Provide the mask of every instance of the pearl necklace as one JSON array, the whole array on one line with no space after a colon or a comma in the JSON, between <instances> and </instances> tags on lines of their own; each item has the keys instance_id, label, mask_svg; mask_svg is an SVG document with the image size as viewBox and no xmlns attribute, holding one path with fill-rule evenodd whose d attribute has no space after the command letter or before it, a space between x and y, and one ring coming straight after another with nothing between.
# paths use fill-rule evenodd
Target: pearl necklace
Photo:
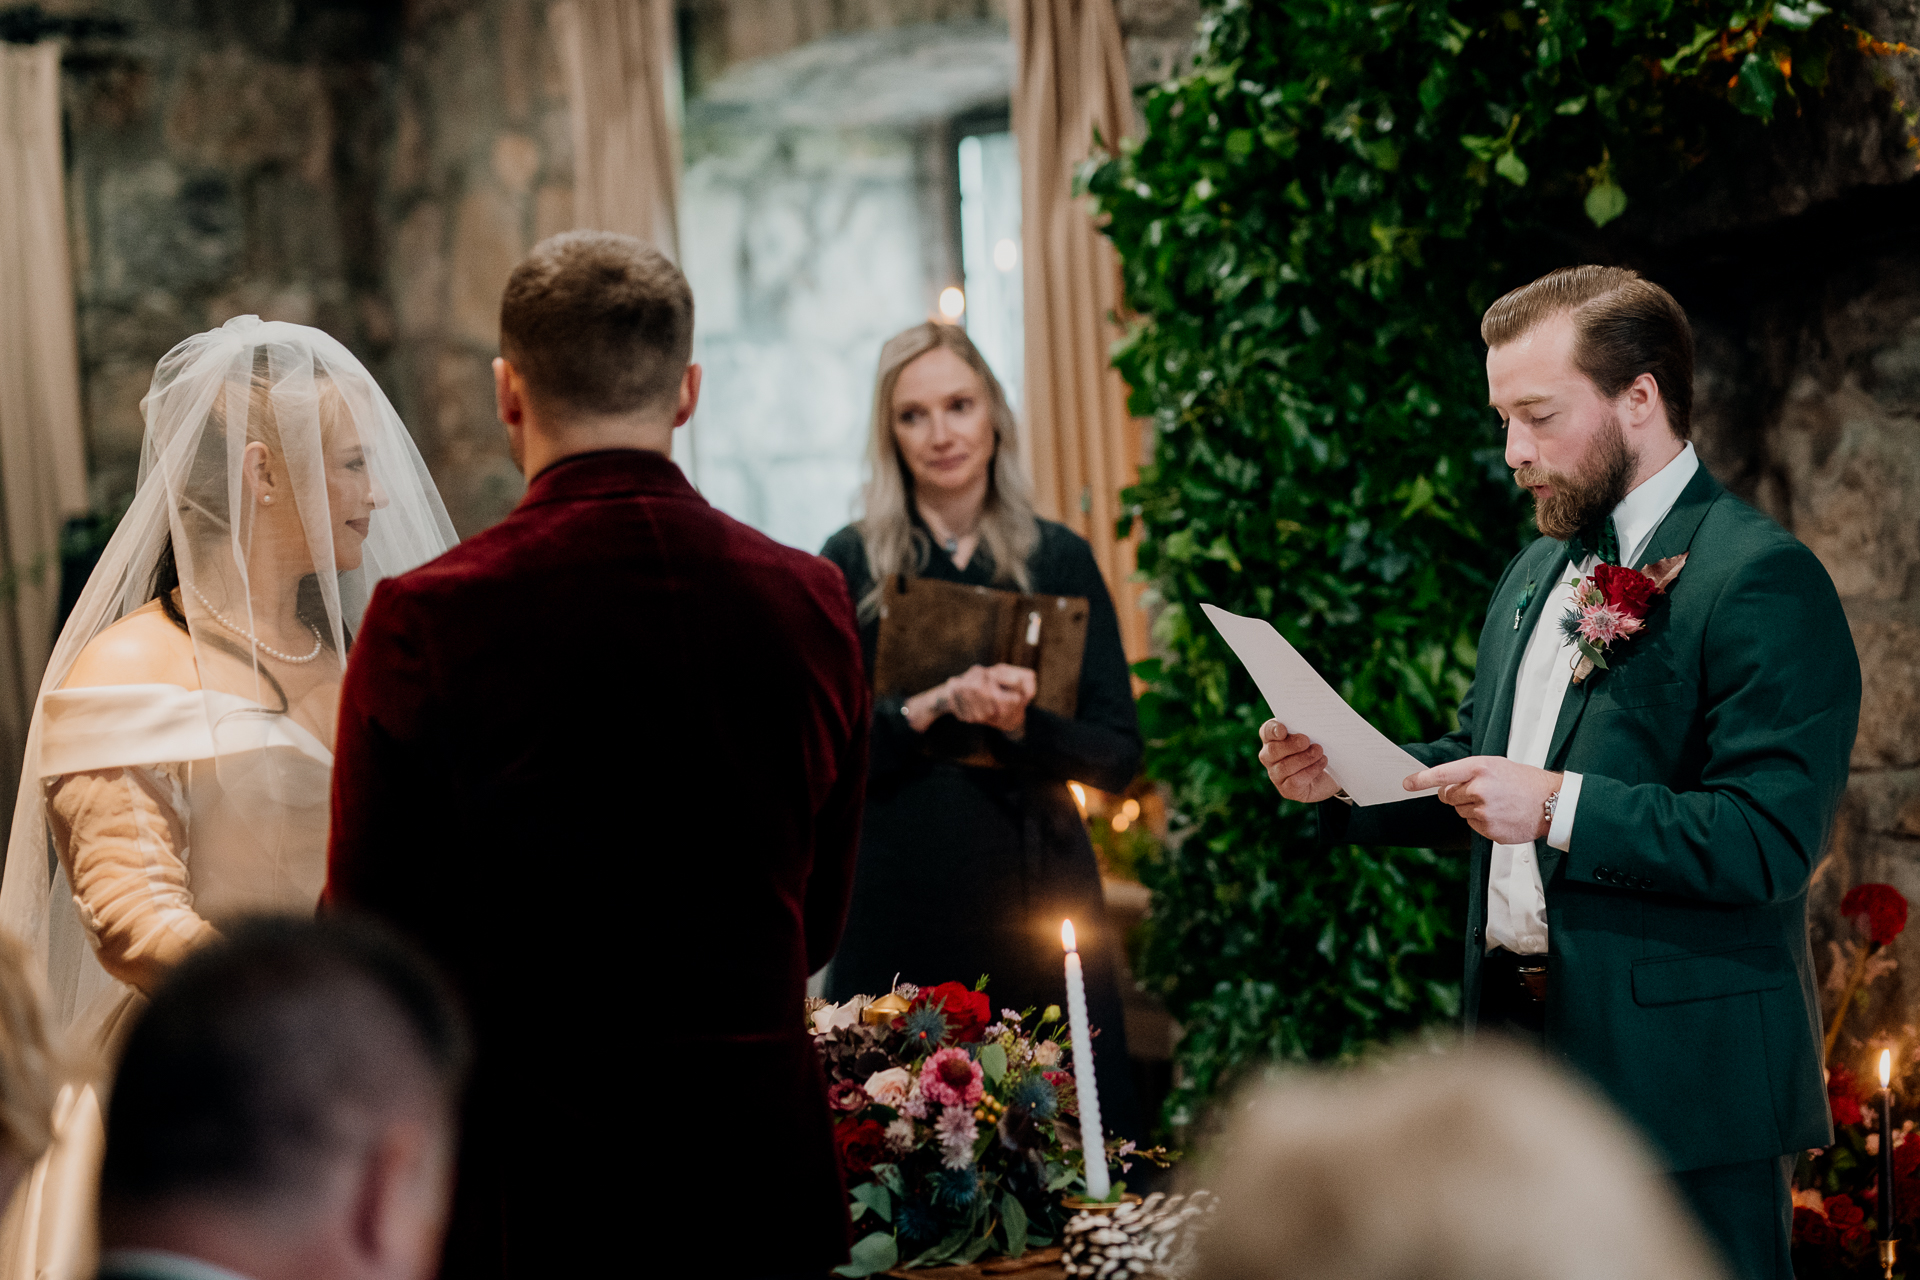
<instances>
[{"instance_id":1,"label":"pearl necklace","mask_svg":"<svg viewBox=\"0 0 1920 1280\"><path fill-rule=\"evenodd\" d=\"M214 619L230 632L249 641L254 647L288 664L298 665L312 662L319 656L323 645L320 630L311 623L307 623L315 638L314 650L305 656L296 656L287 654L260 641L254 633L238 626L215 608L196 585L188 584L191 590Z\"/></svg>"}]
</instances>

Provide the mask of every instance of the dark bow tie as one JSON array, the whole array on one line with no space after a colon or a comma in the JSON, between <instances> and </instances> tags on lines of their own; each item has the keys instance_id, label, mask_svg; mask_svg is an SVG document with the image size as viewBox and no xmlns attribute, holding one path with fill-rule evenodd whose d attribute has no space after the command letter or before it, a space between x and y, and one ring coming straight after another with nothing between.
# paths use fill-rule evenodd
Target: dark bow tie
<instances>
[{"instance_id":1,"label":"dark bow tie","mask_svg":"<svg viewBox=\"0 0 1920 1280\"><path fill-rule=\"evenodd\" d=\"M1618 566L1620 562L1620 552L1617 532L1612 518L1608 517L1597 527L1589 527L1578 532L1569 540L1568 549L1571 560L1576 565L1582 563L1590 555L1595 556L1603 563Z\"/></svg>"}]
</instances>

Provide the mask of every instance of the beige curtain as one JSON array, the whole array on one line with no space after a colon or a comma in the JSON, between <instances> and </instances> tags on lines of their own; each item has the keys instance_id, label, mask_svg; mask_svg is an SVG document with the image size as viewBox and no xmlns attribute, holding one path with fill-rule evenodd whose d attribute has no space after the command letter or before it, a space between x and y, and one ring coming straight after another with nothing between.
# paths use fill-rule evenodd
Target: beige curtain
<instances>
[{"instance_id":1,"label":"beige curtain","mask_svg":"<svg viewBox=\"0 0 1920 1280\"><path fill-rule=\"evenodd\" d=\"M1147 621L1138 604L1133 541L1114 537L1120 491L1135 481L1140 461L1140 425L1125 411L1126 386L1109 364L1109 349L1121 332L1112 321L1121 304L1118 257L1072 192L1072 174L1093 148L1096 131L1109 147L1132 128L1132 105L1124 49L1113 0L1012 0L1009 11L1018 62L1011 116L1021 167L1027 440L1039 511L1072 527L1091 543L1119 612L1123 640L1130 660L1148 656Z\"/></svg>"},{"instance_id":2,"label":"beige curtain","mask_svg":"<svg viewBox=\"0 0 1920 1280\"><path fill-rule=\"evenodd\" d=\"M0 787L15 788L27 725L54 638L60 587L60 537L66 520L87 510L73 291L67 237L61 140L58 45L50 42L32 46L0 45L0 502L4 503L0 568Z\"/></svg>"},{"instance_id":3,"label":"beige curtain","mask_svg":"<svg viewBox=\"0 0 1920 1280\"><path fill-rule=\"evenodd\" d=\"M677 215L680 162L676 41L672 0L561 0L550 13L568 89L574 156L575 226L635 235L678 259Z\"/></svg>"}]
</instances>

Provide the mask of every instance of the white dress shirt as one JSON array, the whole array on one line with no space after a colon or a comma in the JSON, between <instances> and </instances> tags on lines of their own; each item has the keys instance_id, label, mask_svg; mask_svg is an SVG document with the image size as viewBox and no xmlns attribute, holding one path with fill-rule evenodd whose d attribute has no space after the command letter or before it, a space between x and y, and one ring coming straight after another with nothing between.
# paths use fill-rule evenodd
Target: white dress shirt
<instances>
[{"instance_id":1,"label":"white dress shirt","mask_svg":"<svg viewBox=\"0 0 1920 1280\"><path fill-rule=\"evenodd\" d=\"M1529 639L1517 676L1506 758L1538 768L1544 767L1578 650L1561 632L1560 620L1573 606L1575 580L1592 572L1597 558L1589 554L1580 564L1567 567L1558 582L1539 584L1549 594ZM1519 844L1493 844L1489 879L1485 944L1488 951L1500 946L1524 956L1548 951L1548 929L1536 841ZM1661 470L1630 492L1612 512L1623 565L1636 568L1654 533L1699 467L1693 446L1689 443ZM1563 852L1569 849L1582 781L1580 773L1566 772L1547 839L1549 847Z\"/></svg>"}]
</instances>

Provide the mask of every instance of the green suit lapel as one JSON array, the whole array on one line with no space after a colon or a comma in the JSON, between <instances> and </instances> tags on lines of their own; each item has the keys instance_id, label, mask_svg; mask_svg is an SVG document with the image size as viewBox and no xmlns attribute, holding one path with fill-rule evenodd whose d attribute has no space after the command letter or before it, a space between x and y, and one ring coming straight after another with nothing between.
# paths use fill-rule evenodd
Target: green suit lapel
<instances>
[{"instance_id":1,"label":"green suit lapel","mask_svg":"<svg viewBox=\"0 0 1920 1280\"><path fill-rule=\"evenodd\" d=\"M1724 490L1701 465L1657 528L1635 568L1688 550L1708 509ZM1550 770L1559 768L1568 744L1587 706L1593 687L1609 674L1608 670L1596 669L1580 684L1571 686L1562 702L1545 767Z\"/></svg>"},{"instance_id":2,"label":"green suit lapel","mask_svg":"<svg viewBox=\"0 0 1920 1280\"><path fill-rule=\"evenodd\" d=\"M1533 631L1568 564L1567 545L1562 543L1545 543L1528 559L1538 558L1538 562L1522 565L1522 573L1513 576L1533 585L1533 592L1517 629L1501 632L1507 642L1505 652L1500 656L1497 680L1493 688L1492 710L1478 745L1478 753L1502 756L1506 753L1519 669Z\"/></svg>"}]
</instances>

